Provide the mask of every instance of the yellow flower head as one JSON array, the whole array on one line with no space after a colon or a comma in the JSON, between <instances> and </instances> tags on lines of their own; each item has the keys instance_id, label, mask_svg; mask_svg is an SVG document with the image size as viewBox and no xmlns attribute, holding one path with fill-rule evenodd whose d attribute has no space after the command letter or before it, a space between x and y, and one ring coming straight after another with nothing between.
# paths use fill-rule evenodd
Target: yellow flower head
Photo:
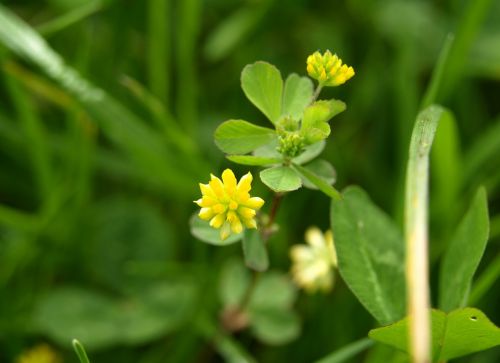
<instances>
[{"instance_id":1,"label":"yellow flower head","mask_svg":"<svg viewBox=\"0 0 500 363\"><path fill-rule=\"evenodd\" d=\"M292 246L290 254L293 263L291 271L293 279L298 286L311 293L321 290L325 292L329 291L333 287L334 279L333 269L337 266L337 258L334 246L332 231L327 231L324 235L318 227L311 227L306 231L305 238L308 245L303 244Z\"/></svg>"},{"instance_id":2,"label":"yellow flower head","mask_svg":"<svg viewBox=\"0 0 500 363\"><path fill-rule=\"evenodd\" d=\"M260 209L265 201L258 197L250 197L251 183L253 178L250 172L244 175L238 183L232 170L226 169L222 174L222 180L212 174L209 184L199 184L202 195L202 198L194 202L202 208L199 213L199 217L204 220L210 221L210 226L220 230L220 237L224 241L232 232L236 234L242 232L244 227L251 228L257 228L257 224L255 219L256 211Z\"/></svg>"},{"instance_id":3,"label":"yellow flower head","mask_svg":"<svg viewBox=\"0 0 500 363\"><path fill-rule=\"evenodd\" d=\"M46 344L40 344L24 352L17 358L16 363L60 363L60 358L57 354L51 347Z\"/></svg>"},{"instance_id":4,"label":"yellow flower head","mask_svg":"<svg viewBox=\"0 0 500 363\"><path fill-rule=\"evenodd\" d=\"M317 51L307 58L307 71L309 76L319 81L320 84L324 86L337 86L342 84L354 76L355 73L353 67L342 64L342 60L335 54L333 55L328 49L323 55Z\"/></svg>"}]
</instances>

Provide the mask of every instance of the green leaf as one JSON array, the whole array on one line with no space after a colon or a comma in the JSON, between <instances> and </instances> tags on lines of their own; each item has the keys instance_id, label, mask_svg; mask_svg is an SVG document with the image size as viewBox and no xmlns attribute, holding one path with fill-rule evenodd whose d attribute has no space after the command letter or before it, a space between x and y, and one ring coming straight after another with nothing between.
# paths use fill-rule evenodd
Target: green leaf
<instances>
[{"instance_id":1,"label":"green leaf","mask_svg":"<svg viewBox=\"0 0 500 363\"><path fill-rule=\"evenodd\" d=\"M500 345L500 329L491 322L484 313L477 309L473 308L465 308L463 309L455 310L447 314L438 310L432 310L431 317L432 325L431 329L432 333L432 342L431 340L433 362L442 362ZM369 331L369 337L375 340L389 345L403 351L408 352L408 319L407 317L391 325Z\"/></svg>"},{"instance_id":2,"label":"green leaf","mask_svg":"<svg viewBox=\"0 0 500 363\"><path fill-rule=\"evenodd\" d=\"M260 279L253 293L249 303L250 309L269 309L273 308L280 309L291 308L291 307L295 300L297 295L295 287L287 276L281 273L275 272L268 272Z\"/></svg>"},{"instance_id":3,"label":"green leaf","mask_svg":"<svg viewBox=\"0 0 500 363\"><path fill-rule=\"evenodd\" d=\"M267 169L260 172L260 176L263 183L276 192L285 192L292 191L298 189L302 186L301 178L294 170L289 167L285 166L279 166Z\"/></svg>"},{"instance_id":4,"label":"green leaf","mask_svg":"<svg viewBox=\"0 0 500 363\"><path fill-rule=\"evenodd\" d=\"M219 295L224 306L236 306L240 304L245 294L245 292L250 282L250 277L248 271L239 259L231 259L225 263L222 270L219 287Z\"/></svg>"},{"instance_id":5,"label":"green leaf","mask_svg":"<svg viewBox=\"0 0 500 363\"><path fill-rule=\"evenodd\" d=\"M322 100L314 102L313 104L305 109L302 121L301 133L305 138L306 142L310 144L320 141L328 137L330 133L330 128L328 121L337 114L345 110L346 106L344 102L333 99L331 100Z\"/></svg>"},{"instance_id":6,"label":"green leaf","mask_svg":"<svg viewBox=\"0 0 500 363\"><path fill-rule=\"evenodd\" d=\"M298 156L292 159L293 163L296 164L301 165L310 161L317 157L324 150L326 143L324 140L322 140L318 142L305 147L305 150Z\"/></svg>"},{"instance_id":7,"label":"green leaf","mask_svg":"<svg viewBox=\"0 0 500 363\"><path fill-rule=\"evenodd\" d=\"M236 163L244 165L261 166L266 166L275 164L279 164L283 161L281 158L263 157L251 155L227 155L227 159Z\"/></svg>"},{"instance_id":8,"label":"green leaf","mask_svg":"<svg viewBox=\"0 0 500 363\"><path fill-rule=\"evenodd\" d=\"M279 120L281 113L283 86L283 82L279 70L274 66L266 62L259 61L245 67L242 72L241 77L241 83L243 91L249 100L274 124Z\"/></svg>"},{"instance_id":9,"label":"green leaf","mask_svg":"<svg viewBox=\"0 0 500 363\"><path fill-rule=\"evenodd\" d=\"M244 154L272 141L275 137L275 131L271 129L255 125L246 121L240 120L230 120L222 123L216 130L214 136L216 145L224 152L230 154Z\"/></svg>"},{"instance_id":10,"label":"green leaf","mask_svg":"<svg viewBox=\"0 0 500 363\"><path fill-rule=\"evenodd\" d=\"M301 77L294 73L289 75L285 82L283 98L283 105L282 116L290 116L296 120L301 120L304 110L311 101L313 94L313 82L307 77Z\"/></svg>"},{"instance_id":11,"label":"green leaf","mask_svg":"<svg viewBox=\"0 0 500 363\"><path fill-rule=\"evenodd\" d=\"M290 310L278 309L263 309L261 310L251 310L250 315L252 331L257 338L263 342L270 345L278 345L285 344L297 338L300 333L300 320L296 313Z\"/></svg>"},{"instance_id":12,"label":"green leaf","mask_svg":"<svg viewBox=\"0 0 500 363\"><path fill-rule=\"evenodd\" d=\"M343 193L343 199L339 200L333 199L331 206L331 222L338 258L339 270L345 282L368 311L382 324L390 323L403 317L405 313L405 289L404 266L400 261L404 261L404 243L401 233L392 220L372 202L364 191L357 187L349 187Z\"/></svg>"},{"instance_id":13,"label":"green leaf","mask_svg":"<svg viewBox=\"0 0 500 363\"><path fill-rule=\"evenodd\" d=\"M269 263L268 255L266 246L264 241L261 236L260 232L256 229L246 229L243 233L243 242L242 244L245 263L248 267L254 270L259 271L264 271L268 269Z\"/></svg>"},{"instance_id":14,"label":"green leaf","mask_svg":"<svg viewBox=\"0 0 500 363\"><path fill-rule=\"evenodd\" d=\"M276 138L269 143L259 147L259 148L255 149L252 153L254 156L270 158L282 158L282 155L277 151L278 145L279 147L278 139Z\"/></svg>"},{"instance_id":15,"label":"green leaf","mask_svg":"<svg viewBox=\"0 0 500 363\"><path fill-rule=\"evenodd\" d=\"M232 234L227 238L225 240L221 240L220 235L220 230L214 228L210 226L208 221L205 221L199 218L197 214L194 214L190 220L190 226L191 234L198 239L204 242L214 245L220 246L224 246L232 244L237 242L243 238L243 233L236 234Z\"/></svg>"},{"instance_id":16,"label":"green leaf","mask_svg":"<svg viewBox=\"0 0 500 363\"><path fill-rule=\"evenodd\" d=\"M317 159L304 166L303 167L319 178L329 185L333 185L336 180L336 172L333 166L327 161L323 159ZM319 189L314 183L310 182L307 178L303 178L303 185L308 188L313 189Z\"/></svg>"},{"instance_id":17,"label":"green leaf","mask_svg":"<svg viewBox=\"0 0 500 363\"><path fill-rule=\"evenodd\" d=\"M89 350L107 347L118 344L140 344L154 339L173 330L186 320L192 312L196 295L193 284L184 281L152 284L125 298L117 299L79 288L64 287L51 291L39 301L35 309L34 320L35 329L39 332L47 335L62 345L67 345L69 337L77 337L84 342Z\"/></svg>"},{"instance_id":18,"label":"green leaf","mask_svg":"<svg viewBox=\"0 0 500 363\"><path fill-rule=\"evenodd\" d=\"M480 188L477 192L466 214L460 224L448 246L441 265L439 291L439 307L445 311L449 311L466 305L472 281L473 276L479 264L485 250L489 232L489 226L488 209L486 192L484 188Z\"/></svg>"},{"instance_id":19,"label":"green leaf","mask_svg":"<svg viewBox=\"0 0 500 363\"><path fill-rule=\"evenodd\" d=\"M86 267L101 284L105 284L112 288L124 291L128 290L133 286L142 286L149 277L130 274L126 267L138 263L146 265L165 262L174 258L173 246L175 242L172 229L159 210L154 208L153 204L137 200L115 197L104 199L90 208L85 219L87 230L88 257L93 262Z\"/></svg>"},{"instance_id":20,"label":"green leaf","mask_svg":"<svg viewBox=\"0 0 500 363\"><path fill-rule=\"evenodd\" d=\"M292 167L306 180L311 184L316 186L320 190L328 196L332 198L337 200L341 199L341 195L331 184L328 179L323 178L322 176L318 175L313 171L299 165L293 165Z\"/></svg>"}]
</instances>

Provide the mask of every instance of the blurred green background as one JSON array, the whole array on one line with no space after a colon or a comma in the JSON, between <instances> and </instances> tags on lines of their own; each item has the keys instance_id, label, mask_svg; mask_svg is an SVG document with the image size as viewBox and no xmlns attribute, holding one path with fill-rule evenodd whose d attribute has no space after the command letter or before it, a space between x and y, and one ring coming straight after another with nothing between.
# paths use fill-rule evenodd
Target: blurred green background
<instances>
[{"instance_id":1,"label":"blurred green background","mask_svg":"<svg viewBox=\"0 0 500 363\"><path fill-rule=\"evenodd\" d=\"M474 305L482 309L496 324L500 324L499 246L500 234L500 2L489 0L392 1L374 0L322 1L290 0L121 0L10 0L0 6L0 362L14 362L21 353L41 342L48 342L65 362L77 362L69 346L75 336L87 345L93 362L200 362L239 361L241 344L259 362L311 362L365 335L376 324L339 278L331 294L299 295L294 307L302 321L300 336L284 345L264 344L245 331L214 345L212 341L220 308L218 293L221 271L229 259L241 256L241 246L213 247L191 238L188 221L196 208L192 201L198 198L198 184L231 165L213 143L212 132L224 119L239 118L265 125L264 118L245 98L238 82L243 66L260 59L275 64L285 76L293 71L305 75L305 57L315 51L329 49L355 68L356 76L342 87L325 90L321 96L343 99L349 108L332 123L332 134L323 156L337 167L337 188L359 183L377 203L401 224L405 165L411 129L443 45L451 44L450 55L434 99L453 111L455 120L441 127L433 150L431 190L431 269L435 273L443 248L478 185L487 186L491 219L491 238L477 276L485 278L473 287ZM321 193L303 189L285 198L277 220L282 227L269 243L272 270L289 271L288 246L302 242L305 229L313 224L328 229L329 200ZM355 358L351 362L389 362L394 352L376 347L368 354ZM499 348L456 361L480 363L500 362ZM253 193L269 200L271 193L256 179ZM231 164L238 176L249 169ZM13 13L30 25L19 23ZM453 45L447 34L455 33Z\"/></svg>"}]
</instances>

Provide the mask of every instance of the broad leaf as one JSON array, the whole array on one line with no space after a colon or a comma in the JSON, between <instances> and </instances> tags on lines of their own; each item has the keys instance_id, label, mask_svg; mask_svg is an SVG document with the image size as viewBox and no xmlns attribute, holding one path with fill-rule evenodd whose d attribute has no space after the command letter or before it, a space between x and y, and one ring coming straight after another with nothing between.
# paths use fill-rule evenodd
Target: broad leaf
<instances>
[{"instance_id":1,"label":"broad leaf","mask_svg":"<svg viewBox=\"0 0 500 363\"><path fill-rule=\"evenodd\" d=\"M281 273L271 271L271 272L266 273L265 278L262 278L256 286L251 298L249 305L260 309L266 309L273 308L280 309L291 308L291 307L297 296L295 287L287 276Z\"/></svg>"},{"instance_id":2,"label":"broad leaf","mask_svg":"<svg viewBox=\"0 0 500 363\"><path fill-rule=\"evenodd\" d=\"M265 157L250 155L230 155L226 158L236 163L244 165L259 166L266 166L275 164L279 164L283 161L281 158Z\"/></svg>"},{"instance_id":3,"label":"broad leaf","mask_svg":"<svg viewBox=\"0 0 500 363\"><path fill-rule=\"evenodd\" d=\"M259 271L266 271L269 265L269 261L268 257L267 250L265 243L261 236L260 232L256 229L246 229L243 234L243 242L242 244L245 263L248 267L254 270Z\"/></svg>"},{"instance_id":4,"label":"broad leaf","mask_svg":"<svg viewBox=\"0 0 500 363\"><path fill-rule=\"evenodd\" d=\"M224 306L236 306L241 303L250 282L250 275L248 269L243 265L239 259L231 259L224 264L221 274L219 289L219 295Z\"/></svg>"},{"instance_id":5,"label":"broad leaf","mask_svg":"<svg viewBox=\"0 0 500 363\"><path fill-rule=\"evenodd\" d=\"M341 195L331 184L331 179L324 178L324 177L315 173L314 171L302 166L298 165L293 165L293 167L302 177L305 180L310 184L315 186L324 193L328 196L335 199L341 199Z\"/></svg>"},{"instance_id":6,"label":"broad leaf","mask_svg":"<svg viewBox=\"0 0 500 363\"><path fill-rule=\"evenodd\" d=\"M244 68L241 75L241 83L243 91L249 100L274 124L279 120L281 114L283 87L283 82L279 70L274 66L266 62L259 61Z\"/></svg>"},{"instance_id":7,"label":"broad leaf","mask_svg":"<svg viewBox=\"0 0 500 363\"><path fill-rule=\"evenodd\" d=\"M213 245L222 246L228 245L237 242L243 238L243 233L236 234L232 234L227 238L225 240L221 240L220 235L220 231L210 226L208 221L201 220L195 213L190 220L190 226L191 234L198 239L202 241Z\"/></svg>"},{"instance_id":8,"label":"broad leaf","mask_svg":"<svg viewBox=\"0 0 500 363\"><path fill-rule=\"evenodd\" d=\"M449 311L466 305L470 289L473 276L479 264L484 252L488 238L489 232L489 225L487 199L485 188L480 188L476 194L466 214L460 224L453 238L448 246L442 262L440 274L439 307L445 311Z\"/></svg>"},{"instance_id":9,"label":"broad leaf","mask_svg":"<svg viewBox=\"0 0 500 363\"><path fill-rule=\"evenodd\" d=\"M455 310L447 314L442 311L436 310L432 310L431 316L432 328L431 326L432 338L431 342L433 362L442 362L476 352L494 347L500 345L500 329L489 320L484 313L477 309L473 308L465 308L463 309ZM408 319L407 317L391 325L369 331L369 337L377 341L387 344L408 353Z\"/></svg>"},{"instance_id":10,"label":"broad leaf","mask_svg":"<svg viewBox=\"0 0 500 363\"><path fill-rule=\"evenodd\" d=\"M290 116L294 119L301 120L304 110L311 101L313 93L313 82L307 77L301 77L296 74L290 74L286 80L284 88L282 112L283 116Z\"/></svg>"},{"instance_id":11,"label":"broad leaf","mask_svg":"<svg viewBox=\"0 0 500 363\"><path fill-rule=\"evenodd\" d=\"M403 317L405 313L405 290L404 267L404 243L401 233L392 220L372 202L364 191L357 187L349 187L343 193L343 199L339 200L333 199L331 206L331 224L335 242L340 272L345 282L368 311L382 324L387 324Z\"/></svg>"},{"instance_id":12,"label":"broad leaf","mask_svg":"<svg viewBox=\"0 0 500 363\"><path fill-rule=\"evenodd\" d=\"M270 142L275 138L275 131L271 129L255 125L246 121L240 120L230 120L222 123L215 131L214 137L216 145L224 152L230 154L244 154Z\"/></svg>"},{"instance_id":13,"label":"broad leaf","mask_svg":"<svg viewBox=\"0 0 500 363\"><path fill-rule=\"evenodd\" d=\"M285 192L292 191L298 189L302 186L302 182L300 177L294 170L287 166L279 166L267 169L260 172L260 177L263 183L276 192Z\"/></svg>"}]
</instances>

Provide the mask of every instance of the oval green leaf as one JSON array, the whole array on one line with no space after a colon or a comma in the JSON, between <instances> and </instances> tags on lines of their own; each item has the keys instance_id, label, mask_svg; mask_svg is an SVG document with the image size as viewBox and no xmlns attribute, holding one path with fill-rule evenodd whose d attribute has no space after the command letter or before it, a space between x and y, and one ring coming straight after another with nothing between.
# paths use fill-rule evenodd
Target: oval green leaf
<instances>
[{"instance_id":1,"label":"oval green leaf","mask_svg":"<svg viewBox=\"0 0 500 363\"><path fill-rule=\"evenodd\" d=\"M255 125L246 121L240 120L229 120L222 123L216 130L214 134L215 144L224 152L230 154L244 154L252 151L260 146L270 143L275 137L275 131L271 129Z\"/></svg>"},{"instance_id":2,"label":"oval green leaf","mask_svg":"<svg viewBox=\"0 0 500 363\"><path fill-rule=\"evenodd\" d=\"M404 244L402 234L392 220L370 200L366 192L357 187L349 187L342 194L342 200L333 199L331 205L331 225L334 237L338 259L339 270L345 282L368 311L382 324L387 324L402 318L405 314L405 289L404 266Z\"/></svg>"},{"instance_id":3,"label":"oval green leaf","mask_svg":"<svg viewBox=\"0 0 500 363\"><path fill-rule=\"evenodd\" d=\"M269 264L269 260L266 246L264 241L261 236L260 232L256 229L246 229L243 233L243 242L242 244L245 263L248 267L256 271L264 271L268 269Z\"/></svg>"},{"instance_id":4,"label":"oval green leaf","mask_svg":"<svg viewBox=\"0 0 500 363\"><path fill-rule=\"evenodd\" d=\"M287 166L280 166L267 169L260 172L260 177L263 183L276 192L286 192L296 190L302 186L302 182L300 177L294 170Z\"/></svg>"},{"instance_id":5,"label":"oval green leaf","mask_svg":"<svg viewBox=\"0 0 500 363\"><path fill-rule=\"evenodd\" d=\"M283 90L283 82L279 70L274 66L266 62L260 61L246 66L243 70L241 76L241 82L242 88L247 98L274 124L278 121L281 115L282 98Z\"/></svg>"},{"instance_id":6,"label":"oval green leaf","mask_svg":"<svg viewBox=\"0 0 500 363\"><path fill-rule=\"evenodd\" d=\"M305 109L311 101L313 94L313 82L307 77L301 77L294 73L288 76L285 82L283 98L283 103L282 116L290 116L297 121L301 119Z\"/></svg>"}]
</instances>

